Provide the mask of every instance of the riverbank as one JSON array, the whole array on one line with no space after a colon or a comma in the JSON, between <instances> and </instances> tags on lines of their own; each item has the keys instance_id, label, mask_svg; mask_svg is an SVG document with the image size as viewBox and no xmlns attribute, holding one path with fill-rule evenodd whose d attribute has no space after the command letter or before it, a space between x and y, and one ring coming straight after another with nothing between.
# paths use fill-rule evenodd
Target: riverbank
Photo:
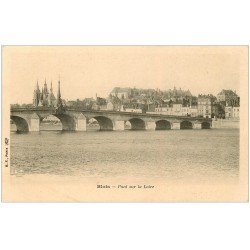
<instances>
[{"instance_id":1,"label":"riverbank","mask_svg":"<svg viewBox=\"0 0 250 250\"><path fill-rule=\"evenodd\" d=\"M212 128L240 128L240 121L238 120L234 120L220 119L216 119L218 120L213 120L212 123Z\"/></svg>"}]
</instances>

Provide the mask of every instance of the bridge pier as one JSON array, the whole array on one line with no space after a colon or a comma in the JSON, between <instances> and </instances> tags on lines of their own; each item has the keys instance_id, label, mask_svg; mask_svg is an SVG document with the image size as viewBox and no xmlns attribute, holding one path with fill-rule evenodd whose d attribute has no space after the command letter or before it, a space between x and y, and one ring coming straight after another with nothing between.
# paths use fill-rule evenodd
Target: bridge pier
<instances>
[{"instance_id":1,"label":"bridge pier","mask_svg":"<svg viewBox=\"0 0 250 250\"><path fill-rule=\"evenodd\" d=\"M118 121L113 121L113 129L114 131L118 131L125 130L125 121L121 121L117 120Z\"/></svg>"},{"instance_id":2,"label":"bridge pier","mask_svg":"<svg viewBox=\"0 0 250 250\"><path fill-rule=\"evenodd\" d=\"M202 124L199 122L195 122L197 123L193 123L193 129L202 129Z\"/></svg>"},{"instance_id":3,"label":"bridge pier","mask_svg":"<svg viewBox=\"0 0 250 250\"><path fill-rule=\"evenodd\" d=\"M156 126L156 123L153 121L149 121L147 122L146 123L146 130L155 130Z\"/></svg>"},{"instance_id":4,"label":"bridge pier","mask_svg":"<svg viewBox=\"0 0 250 250\"><path fill-rule=\"evenodd\" d=\"M32 132L39 132L40 130L40 119L38 115L34 113L28 120L30 121L28 121L29 127L29 131Z\"/></svg>"},{"instance_id":5,"label":"bridge pier","mask_svg":"<svg viewBox=\"0 0 250 250\"><path fill-rule=\"evenodd\" d=\"M52 114L55 116L61 121L63 131L86 131L86 117L81 113L70 113L66 112L68 113Z\"/></svg>"},{"instance_id":6,"label":"bridge pier","mask_svg":"<svg viewBox=\"0 0 250 250\"><path fill-rule=\"evenodd\" d=\"M174 121L176 122L172 122L171 127L171 129L175 130L179 130L180 128L180 122Z\"/></svg>"},{"instance_id":7,"label":"bridge pier","mask_svg":"<svg viewBox=\"0 0 250 250\"><path fill-rule=\"evenodd\" d=\"M82 113L77 117L75 117L75 131L86 131L87 129L87 125L86 118Z\"/></svg>"}]
</instances>

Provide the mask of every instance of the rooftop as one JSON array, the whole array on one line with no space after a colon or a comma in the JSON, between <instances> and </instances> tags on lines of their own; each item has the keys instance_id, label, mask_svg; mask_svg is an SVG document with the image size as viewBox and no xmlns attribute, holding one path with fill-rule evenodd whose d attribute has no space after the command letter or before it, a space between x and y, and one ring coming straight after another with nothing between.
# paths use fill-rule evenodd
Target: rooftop
<instances>
[{"instance_id":1,"label":"rooftop","mask_svg":"<svg viewBox=\"0 0 250 250\"><path fill-rule=\"evenodd\" d=\"M132 89L128 87L124 88L120 87L114 87L116 88L112 88L114 89L110 92L113 93L128 92Z\"/></svg>"},{"instance_id":2,"label":"rooftop","mask_svg":"<svg viewBox=\"0 0 250 250\"><path fill-rule=\"evenodd\" d=\"M231 90L227 90L223 89L222 91L217 94L220 95L228 95L237 96L236 92L235 92Z\"/></svg>"}]
</instances>

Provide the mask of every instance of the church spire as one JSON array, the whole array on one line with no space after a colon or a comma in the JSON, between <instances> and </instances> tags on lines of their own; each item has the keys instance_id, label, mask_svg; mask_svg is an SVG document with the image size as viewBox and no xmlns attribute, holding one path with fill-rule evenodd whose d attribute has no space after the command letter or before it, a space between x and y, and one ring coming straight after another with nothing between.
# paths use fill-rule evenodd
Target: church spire
<instances>
[{"instance_id":1,"label":"church spire","mask_svg":"<svg viewBox=\"0 0 250 250\"><path fill-rule=\"evenodd\" d=\"M37 79L36 87L34 91L33 98L33 105L37 107L39 103L40 95L40 91L38 81Z\"/></svg>"},{"instance_id":2,"label":"church spire","mask_svg":"<svg viewBox=\"0 0 250 250\"><path fill-rule=\"evenodd\" d=\"M37 78L37 87L36 85L37 91L39 91L39 87L38 80Z\"/></svg>"},{"instance_id":3,"label":"church spire","mask_svg":"<svg viewBox=\"0 0 250 250\"><path fill-rule=\"evenodd\" d=\"M60 89L60 78L58 82L58 87L57 100L57 105L58 107L62 106L61 94Z\"/></svg>"},{"instance_id":4,"label":"church spire","mask_svg":"<svg viewBox=\"0 0 250 250\"><path fill-rule=\"evenodd\" d=\"M48 92L46 80L46 79L45 77L44 89L44 93L47 94Z\"/></svg>"},{"instance_id":5,"label":"church spire","mask_svg":"<svg viewBox=\"0 0 250 250\"><path fill-rule=\"evenodd\" d=\"M60 87L60 79L58 82L58 92L57 96L58 100L61 98Z\"/></svg>"}]
</instances>

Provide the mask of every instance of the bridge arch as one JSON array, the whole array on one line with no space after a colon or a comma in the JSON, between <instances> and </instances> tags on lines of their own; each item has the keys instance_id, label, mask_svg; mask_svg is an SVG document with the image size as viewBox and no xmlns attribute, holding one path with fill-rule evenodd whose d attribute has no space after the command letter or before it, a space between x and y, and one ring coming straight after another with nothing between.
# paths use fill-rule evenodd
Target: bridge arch
<instances>
[{"instance_id":1,"label":"bridge arch","mask_svg":"<svg viewBox=\"0 0 250 250\"><path fill-rule=\"evenodd\" d=\"M43 130L62 130L62 123L60 119L53 114L49 114L49 115L42 117L40 117L40 131Z\"/></svg>"},{"instance_id":2,"label":"bridge arch","mask_svg":"<svg viewBox=\"0 0 250 250\"><path fill-rule=\"evenodd\" d=\"M112 131L113 129L113 123L111 119L107 117L103 116L96 116L92 118L96 119L100 127L100 131Z\"/></svg>"},{"instance_id":3,"label":"bridge arch","mask_svg":"<svg viewBox=\"0 0 250 250\"><path fill-rule=\"evenodd\" d=\"M206 122L202 122L201 124L201 128L204 129L210 129L211 128L211 124L210 123L205 121Z\"/></svg>"},{"instance_id":4,"label":"bridge arch","mask_svg":"<svg viewBox=\"0 0 250 250\"><path fill-rule=\"evenodd\" d=\"M193 127L193 125L191 121L185 120L181 122L180 125L180 129L192 129Z\"/></svg>"},{"instance_id":5,"label":"bridge arch","mask_svg":"<svg viewBox=\"0 0 250 250\"><path fill-rule=\"evenodd\" d=\"M24 118L20 116L11 115L11 117L10 117L13 122L15 123L17 131L17 133L24 133L29 132L29 128L28 121Z\"/></svg>"},{"instance_id":6,"label":"bridge arch","mask_svg":"<svg viewBox=\"0 0 250 250\"><path fill-rule=\"evenodd\" d=\"M76 129L76 122L74 118L74 116L67 114L56 114L52 113L54 114L49 114L45 116L40 117L40 127L41 129L41 124L47 119L45 118L51 117L50 122L56 123L58 122L62 125L60 126L56 126L53 130L71 131L75 131ZM52 117L58 118L54 120Z\"/></svg>"},{"instance_id":7,"label":"bridge arch","mask_svg":"<svg viewBox=\"0 0 250 250\"><path fill-rule=\"evenodd\" d=\"M171 128L171 123L169 121L165 120L159 120L157 121L156 122L156 126L155 130L170 130Z\"/></svg>"},{"instance_id":8,"label":"bridge arch","mask_svg":"<svg viewBox=\"0 0 250 250\"><path fill-rule=\"evenodd\" d=\"M146 128L146 126L145 121L139 118L132 118L128 120L130 122L131 126L131 130L145 130Z\"/></svg>"},{"instance_id":9,"label":"bridge arch","mask_svg":"<svg viewBox=\"0 0 250 250\"><path fill-rule=\"evenodd\" d=\"M62 124L62 130L65 131L75 131L76 129L76 123L74 117L71 116L67 114L52 114L59 119Z\"/></svg>"}]
</instances>

